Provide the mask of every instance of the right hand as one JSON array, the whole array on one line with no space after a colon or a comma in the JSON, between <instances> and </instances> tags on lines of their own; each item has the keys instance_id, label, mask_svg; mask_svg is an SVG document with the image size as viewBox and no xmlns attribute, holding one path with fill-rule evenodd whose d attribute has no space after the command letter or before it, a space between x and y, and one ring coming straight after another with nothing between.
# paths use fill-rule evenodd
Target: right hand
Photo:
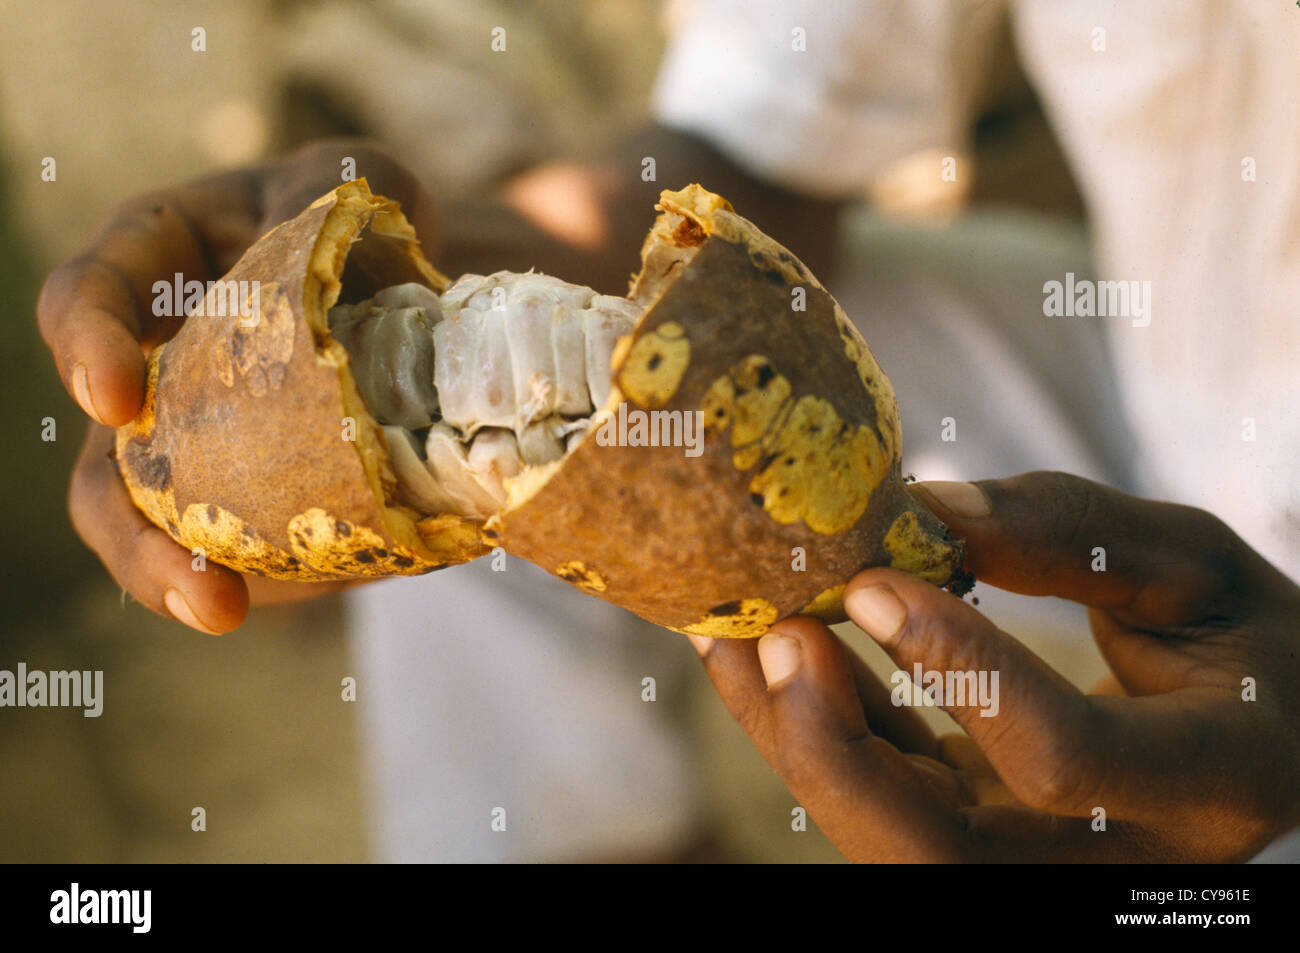
<instances>
[{"instance_id":1,"label":"right hand","mask_svg":"<svg viewBox=\"0 0 1300 953\"><path fill-rule=\"evenodd\" d=\"M211 564L202 573L191 570L192 554L147 520L134 505L111 460L114 428L132 421L143 403L147 352L173 335L183 319L154 317L152 310L152 284L180 272L186 280L219 280L257 238L339 184L342 157L354 157L358 176L366 176L374 192L396 199L433 257L429 244L439 234L433 200L415 176L378 148L353 141L336 140L316 143L281 161L226 173L131 199L110 213L75 256L56 267L46 279L37 302L38 324L66 389L93 420L70 481L69 508L74 528L126 592L154 611L207 633L220 634L240 626L251 604L290 601L335 591L340 584L272 582Z\"/></svg>"},{"instance_id":2,"label":"right hand","mask_svg":"<svg viewBox=\"0 0 1300 953\"><path fill-rule=\"evenodd\" d=\"M900 673L954 674L988 677L991 691L977 701L965 692L933 698L965 733L938 737L822 623L805 617L785 619L760 641L692 638L725 704L828 838L852 861L1097 862L1244 862L1300 823L1300 633L1300 589L1214 516L1191 507L1142 500L1068 474L1033 473L975 484L914 484L914 491L967 547L965 567L980 581L1016 593L1066 599L1086 605L1094 638L1115 679L1107 689L1087 696L967 602L896 568L868 568L847 584L844 609L888 654ZM1094 563L1097 545L1110 555L1104 570Z\"/></svg>"}]
</instances>

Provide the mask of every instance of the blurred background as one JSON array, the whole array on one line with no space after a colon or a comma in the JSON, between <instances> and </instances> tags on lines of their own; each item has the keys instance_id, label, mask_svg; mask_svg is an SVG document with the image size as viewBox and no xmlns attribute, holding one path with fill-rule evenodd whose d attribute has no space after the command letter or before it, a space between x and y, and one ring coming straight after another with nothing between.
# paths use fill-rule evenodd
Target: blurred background
<instances>
[{"instance_id":1,"label":"blurred background","mask_svg":"<svg viewBox=\"0 0 1300 953\"><path fill-rule=\"evenodd\" d=\"M10 10L0 37L0 303L7 370L0 378L5 439L0 667L104 670L105 714L92 720L75 709L0 709L0 861L356 861L370 858L356 705L340 701L340 680L354 672L341 604L331 598L301 607L258 611L240 631L217 640L152 615L125 597L72 531L64 508L68 474L85 427L77 406L65 395L35 328L33 304L44 273L77 250L91 224L135 192L272 156L321 134L361 134L379 138L441 194L484 192L537 161L591 150L647 119L650 91L674 5L636 0L429 0L283 0L156 4L51 0ZM956 196L911 180L901 167L852 225L857 253L904 248L916 265L976 274L984 257L1037 256L1051 259L1050 273L1087 272L1086 235L1074 184L1006 36L978 96L981 117L972 145L975 174ZM722 708L696 667L661 692L700 769L701 858L812 861L839 858L819 833L790 831L791 798ZM1093 681L1101 669L1076 615L1065 614L1059 632L1032 632L1034 648L1081 685ZM492 56L485 37L498 24L508 28L510 56ZM194 806L207 809L207 832L190 831ZM42 181L44 157L57 159L57 180ZM46 417L56 420L57 440L40 439ZM194 28L205 30L206 52L191 50ZM856 636L853 641L883 669L882 656ZM909 382L895 380L905 409Z\"/></svg>"}]
</instances>

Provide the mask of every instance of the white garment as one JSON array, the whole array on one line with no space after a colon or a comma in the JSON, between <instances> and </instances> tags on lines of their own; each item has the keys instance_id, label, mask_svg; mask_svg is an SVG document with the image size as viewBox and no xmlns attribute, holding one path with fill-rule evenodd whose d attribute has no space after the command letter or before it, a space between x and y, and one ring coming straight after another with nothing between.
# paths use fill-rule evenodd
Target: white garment
<instances>
[{"instance_id":1,"label":"white garment","mask_svg":"<svg viewBox=\"0 0 1300 953\"><path fill-rule=\"evenodd\" d=\"M1151 282L1150 325L1138 328L1129 318L1039 318L1043 321L1102 323L1110 337L1124 407L1138 435L1141 490L1212 510L1291 577L1300 577L1300 415L1297 410L1300 327L1300 18L1293 6L1268 2L1013 0L1007 4L1024 64L1047 109L1087 201L1100 278ZM861 197L892 163L925 150L962 153L972 121L967 90L987 56L999 3L974 0L713 0L687 6L669 48L654 99L659 120L709 138L741 165L776 182L824 196ZM1065 281L1064 274L1044 274L1041 281ZM1253 159L1256 181L1242 180Z\"/></svg>"},{"instance_id":2,"label":"white garment","mask_svg":"<svg viewBox=\"0 0 1300 953\"><path fill-rule=\"evenodd\" d=\"M865 333L899 392L904 417L905 465L927 478L994 476L1032 467L1056 467L1127 485L1133 448L1105 374L1099 329L1110 333L1127 412L1141 431L1144 489L1211 508L1291 574L1300 572L1294 468L1299 424L1285 413L1296 354L1297 224L1298 139L1297 18L1287 6L1193 2L1119 5L1048 0L1014 4L1022 55L1058 128L1087 196L1106 276L1152 280L1156 302L1151 326L1139 329L1117 319L1043 318L1039 286L1064 274L1032 274L1037 262L1069 262L1071 255L1018 254L988 281L933 279L972 255L959 247L915 270L924 280L909 283L896 236L857 230L857 260L881 263L843 276L833 290ZM386 860L534 859L671 846L695 818L695 778L657 705L640 702L641 679L694 663L686 645L513 559L506 574L493 573L488 562L360 588L352 597L377 855ZM968 96L987 51L999 4L946 0L894 2L716 0L689 8L669 48L655 96L660 120L702 134L755 173L817 195L860 196L897 160L934 148L961 153L971 118ZM941 442L938 417L958 418L959 441ZM1240 181L1240 157L1256 158L1259 181ZM1239 441L1243 416L1256 418L1257 441ZM1107 30L1107 52L1091 53L1095 25ZM494 807L506 807L507 832L490 830ZM795 29L803 29L806 52L792 50ZM985 605L1015 609L998 595ZM1065 606L1044 608L1069 622Z\"/></svg>"},{"instance_id":3,"label":"white garment","mask_svg":"<svg viewBox=\"0 0 1300 953\"><path fill-rule=\"evenodd\" d=\"M1212 510L1291 577L1300 579L1300 414L1296 413L1300 334L1300 19L1289 6L1263 2L1013 0L1008 4L1022 60L1051 117L1086 199L1102 278L1152 282L1148 318L1049 318L1032 308L1008 310L1034 322L1057 321L1064 353L1087 341L1070 322L1104 323L1126 413L1137 431L1139 489ZM698 133L760 176L815 194L860 199L887 168L911 154L962 153L972 121L963 91L986 55L992 2L972 0L857 0L772 2L715 0L691 4L671 44L655 94L659 121ZM1048 405L1035 431L1058 445L1058 468L1071 470L1081 445L1050 408L1083 380L1098 385L1086 358L1055 387L1048 369L1036 366L1023 382L999 382L999 392ZM913 294L932 298L942 336L968 335L972 352L997 343L978 306L942 301L942 288L924 287ZM886 272L846 276L848 297L863 297L871 287L881 305L902 281ZM896 336L877 324L863 330L881 353L910 332L918 348L936 339L904 326ZM892 366L918 370L917 356L880 357L901 392L909 386ZM983 384L964 366L953 365L940 389ZM1010 428L986 428L973 459L990 458L988 441L1014 439ZM1260 859L1295 858L1295 837L1276 842ZM1040 327L1026 329L1024 356L1043 358ZM932 445L916 465L928 477L946 462ZM1098 389L1084 407L1108 417L1112 393ZM947 404L924 393L931 416ZM1119 447L1101 434L1102 458ZM1007 409L1018 417L1040 409L1023 405ZM982 404L991 396L979 389L968 400Z\"/></svg>"},{"instance_id":4,"label":"white garment","mask_svg":"<svg viewBox=\"0 0 1300 953\"><path fill-rule=\"evenodd\" d=\"M686 691L707 693L710 711L719 705L686 641L591 598L515 558L498 574L488 558L423 577L367 585L351 594L374 851L381 860L527 860L644 851L679 843L703 809L722 803L739 826L729 831L750 858L788 862L794 855L787 835L788 791L768 769L746 770L762 760L732 723L710 754L727 767L703 769L710 789L703 800L696 785L699 754L662 717L661 705ZM903 417L903 466L927 478L963 479L1056 466L1113 484L1127 484L1132 445L1109 380L1101 327L1081 322L1047 332L1031 299L1043 270L1081 267L1088 256L1079 228L1023 215L979 213L942 232L883 223L871 215L853 215L845 223L839 254L848 266L833 290L894 381ZM980 587L981 609L1084 687L1100 678L1101 663L1089 652L1082 607L1059 600L1029 598ZM639 702L641 678L654 676L662 703ZM507 833L490 831L490 811L507 807ZM943 440L943 419L955 417L957 441Z\"/></svg>"},{"instance_id":5,"label":"white garment","mask_svg":"<svg viewBox=\"0 0 1300 953\"><path fill-rule=\"evenodd\" d=\"M697 819L698 794L692 769L664 709L699 662L684 639L581 592L518 558L505 557L505 571L494 571L489 557L424 576L377 582L352 591L348 603L359 676L357 702L365 743L371 849L382 862L524 862L669 853L683 845ZM656 679L656 701L643 701L643 679Z\"/></svg>"}]
</instances>

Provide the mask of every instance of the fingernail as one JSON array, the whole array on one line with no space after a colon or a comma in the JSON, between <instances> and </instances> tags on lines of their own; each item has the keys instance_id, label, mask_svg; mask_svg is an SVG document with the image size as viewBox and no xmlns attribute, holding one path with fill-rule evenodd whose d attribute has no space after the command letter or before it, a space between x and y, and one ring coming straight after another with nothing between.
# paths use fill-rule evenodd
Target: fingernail
<instances>
[{"instance_id":1,"label":"fingernail","mask_svg":"<svg viewBox=\"0 0 1300 953\"><path fill-rule=\"evenodd\" d=\"M85 412L97 420L102 420L95 406L88 384L88 370L84 364L79 363L74 366L72 374L72 382L75 399Z\"/></svg>"},{"instance_id":2,"label":"fingernail","mask_svg":"<svg viewBox=\"0 0 1300 953\"><path fill-rule=\"evenodd\" d=\"M881 585L850 591L845 598L845 610L851 619L879 643L887 645L895 641L908 617L906 607L889 587Z\"/></svg>"},{"instance_id":3,"label":"fingernail","mask_svg":"<svg viewBox=\"0 0 1300 953\"><path fill-rule=\"evenodd\" d=\"M965 482L943 481L917 483L915 487L926 491L954 515L960 518L973 520L984 518L990 515L992 510L991 502L984 490L976 484Z\"/></svg>"},{"instance_id":4,"label":"fingernail","mask_svg":"<svg viewBox=\"0 0 1300 953\"><path fill-rule=\"evenodd\" d=\"M703 657L709 652L713 645L713 639L709 637L687 634L687 637L691 642L700 656Z\"/></svg>"},{"instance_id":5,"label":"fingernail","mask_svg":"<svg viewBox=\"0 0 1300 953\"><path fill-rule=\"evenodd\" d=\"M213 635L221 634L200 621L179 589L173 587L167 589L164 595L164 602L169 612L179 621L191 627Z\"/></svg>"},{"instance_id":6,"label":"fingernail","mask_svg":"<svg viewBox=\"0 0 1300 953\"><path fill-rule=\"evenodd\" d=\"M793 675L799 667L801 646L798 640L775 632L769 632L760 639L757 650L766 683L769 688L774 687Z\"/></svg>"}]
</instances>

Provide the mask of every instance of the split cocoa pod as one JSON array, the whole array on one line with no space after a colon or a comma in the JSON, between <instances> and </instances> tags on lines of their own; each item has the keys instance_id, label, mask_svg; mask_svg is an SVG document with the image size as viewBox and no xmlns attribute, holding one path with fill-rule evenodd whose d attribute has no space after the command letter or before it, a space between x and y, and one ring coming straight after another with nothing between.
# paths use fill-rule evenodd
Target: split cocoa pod
<instances>
[{"instance_id":1,"label":"split cocoa pod","mask_svg":"<svg viewBox=\"0 0 1300 953\"><path fill-rule=\"evenodd\" d=\"M700 185L663 194L627 299L613 299L540 275L467 276L452 283L428 263L399 207L358 180L341 185L256 242L148 363L147 397L138 418L117 433L117 466L138 508L179 543L237 571L288 580L333 580L428 572L500 550L531 561L579 588L676 631L720 637L758 637L776 620L799 612L841 621L843 584L866 566L894 566L960 593L969 589L960 543L907 489L900 472L901 435L893 388L841 308L798 259Z\"/></svg>"}]
</instances>

